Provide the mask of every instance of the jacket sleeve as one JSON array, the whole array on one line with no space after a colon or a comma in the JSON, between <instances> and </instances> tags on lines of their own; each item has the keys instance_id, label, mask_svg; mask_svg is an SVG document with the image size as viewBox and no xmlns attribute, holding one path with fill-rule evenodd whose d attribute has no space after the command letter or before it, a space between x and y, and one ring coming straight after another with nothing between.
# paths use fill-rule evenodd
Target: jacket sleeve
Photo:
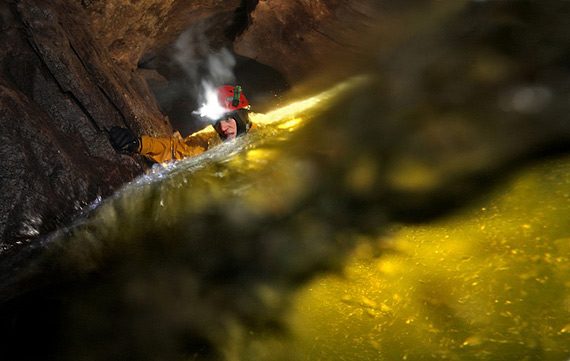
<instances>
[{"instance_id":1,"label":"jacket sleeve","mask_svg":"<svg viewBox=\"0 0 570 361\"><path fill-rule=\"evenodd\" d=\"M169 137L153 137L145 135L141 136L141 145L140 154L160 163L172 160L178 160L186 157L199 155L207 150L209 146L209 137L212 135L200 134L193 134L183 139L178 133L173 136Z\"/></svg>"}]
</instances>

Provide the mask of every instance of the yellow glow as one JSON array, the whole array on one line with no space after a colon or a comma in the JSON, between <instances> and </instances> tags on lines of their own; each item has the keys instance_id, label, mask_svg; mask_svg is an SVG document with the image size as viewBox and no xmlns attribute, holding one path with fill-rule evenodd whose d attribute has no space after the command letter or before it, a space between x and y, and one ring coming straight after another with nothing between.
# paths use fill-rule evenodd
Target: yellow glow
<instances>
[{"instance_id":1,"label":"yellow glow","mask_svg":"<svg viewBox=\"0 0 570 361\"><path fill-rule=\"evenodd\" d=\"M378 265L378 269L383 273L387 275L395 275L402 272L401 265L396 260L392 259L389 260L386 260L380 261Z\"/></svg>"},{"instance_id":2,"label":"yellow glow","mask_svg":"<svg viewBox=\"0 0 570 361\"><path fill-rule=\"evenodd\" d=\"M287 129L292 130L296 129L299 125L301 125L304 120L304 119L300 117L296 117L292 119L278 125L277 127L280 129Z\"/></svg>"},{"instance_id":3,"label":"yellow glow","mask_svg":"<svg viewBox=\"0 0 570 361\"><path fill-rule=\"evenodd\" d=\"M252 113L250 117L253 123L263 125L279 123L279 128L284 129L291 127L296 128L308 119L307 114L313 114L323 105L333 98L354 87L365 82L365 77L355 77L341 83L330 89L305 99L294 102L265 114L259 113Z\"/></svg>"},{"instance_id":4,"label":"yellow glow","mask_svg":"<svg viewBox=\"0 0 570 361\"><path fill-rule=\"evenodd\" d=\"M370 247L361 247L346 267L343 277L329 276L314 282L298 299L292 324L298 340L290 350L296 350L303 361L319 360L386 361L402 359L415 360L568 360L570 356L570 269L567 256L570 251L570 223L567 218L570 211L570 159L544 165L523 173L499 195L459 215L433 224L403 227L382 243L386 253L377 259Z\"/></svg>"},{"instance_id":5,"label":"yellow glow","mask_svg":"<svg viewBox=\"0 0 570 361\"><path fill-rule=\"evenodd\" d=\"M246 153L246 157L248 161L265 161L275 157L277 152L274 150L260 148L258 149L254 149L250 150Z\"/></svg>"}]
</instances>

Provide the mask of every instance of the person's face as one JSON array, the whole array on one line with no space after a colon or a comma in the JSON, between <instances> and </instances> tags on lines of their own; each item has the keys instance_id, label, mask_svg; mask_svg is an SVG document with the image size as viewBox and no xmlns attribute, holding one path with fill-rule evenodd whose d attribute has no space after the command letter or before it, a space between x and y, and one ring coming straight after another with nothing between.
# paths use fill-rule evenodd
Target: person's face
<instances>
[{"instance_id":1,"label":"person's face","mask_svg":"<svg viewBox=\"0 0 570 361\"><path fill-rule=\"evenodd\" d=\"M236 120L232 118L228 118L220 121L219 124L220 133L224 135L226 141L227 140L231 140L237 137L237 125Z\"/></svg>"}]
</instances>

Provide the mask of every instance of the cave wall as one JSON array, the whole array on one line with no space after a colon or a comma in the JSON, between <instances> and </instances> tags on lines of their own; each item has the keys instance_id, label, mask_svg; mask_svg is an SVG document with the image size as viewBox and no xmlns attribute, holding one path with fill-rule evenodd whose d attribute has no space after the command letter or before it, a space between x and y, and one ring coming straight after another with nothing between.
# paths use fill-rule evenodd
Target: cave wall
<instances>
[{"instance_id":1,"label":"cave wall","mask_svg":"<svg viewBox=\"0 0 570 361\"><path fill-rule=\"evenodd\" d=\"M290 83L296 83L316 75L315 68L322 72L334 72L335 79L340 79L344 76L353 74L360 66L360 60L368 58L368 49L365 45L371 33L377 26L377 20L383 6L381 2L373 0L344 1L340 0L327 0L305 1L301 0L285 1L277 1L261 0L251 15L251 24L235 41L234 46L236 53L248 57L277 69Z\"/></svg>"},{"instance_id":2,"label":"cave wall","mask_svg":"<svg viewBox=\"0 0 570 361\"><path fill-rule=\"evenodd\" d=\"M82 4L87 13L87 19L93 31L94 35L109 52L110 56L116 64L128 69L135 69L139 61L152 56L170 46L182 32L191 27L201 23L207 28L210 42L218 47L225 42L224 30L232 25L236 11L240 8L242 0L202 0L196 1L174 0L111 1L97 0L83 0Z\"/></svg>"},{"instance_id":3,"label":"cave wall","mask_svg":"<svg viewBox=\"0 0 570 361\"><path fill-rule=\"evenodd\" d=\"M165 134L171 131L168 121L159 111L144 80L136 74L117 67L104 46L93 35L90 27L85 24L86 13L81 7L66 1L23 1L0 2L0 27L4 41L0 53L0 103L3 111L0 115L1 138L0 155L2 167L0 171L0 254L4 254L68 224L89 203L105 197L122 184L130 180L144 169L144 162L115 153L108 142L105 130L114 125L127 126L138 132Z\"/></svg>"}]
</instances>

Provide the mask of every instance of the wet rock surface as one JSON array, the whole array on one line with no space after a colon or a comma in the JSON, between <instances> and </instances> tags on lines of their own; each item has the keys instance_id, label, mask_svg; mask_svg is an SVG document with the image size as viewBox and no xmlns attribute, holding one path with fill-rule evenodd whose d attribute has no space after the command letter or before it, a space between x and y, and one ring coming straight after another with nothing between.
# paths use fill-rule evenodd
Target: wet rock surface
<instances>
[{"instance_id":1,"label":"wet rock surface","mask_svg":"<svg viewBox=\"0 0 570 361\"><path fill-rule=\"evenodd\" d=\"M106 197L115 189L141 172L145 164L135 162L132 158L116 154L107 141L106 130L113 125L129 126L137 132L164 133L171 129L165 118L159 111L144 80L135 74L120 70L93 37L91 30L82 20L86 15L80 7L63 2L34 1L20 1L1 4L3 44L0 56L2 71L0 75L2 110L1 118L2 136L2 191L0 233L0 244L3 254L63 226L79 215L82 208L102 197Z\"/></svg>"}]
</instances>

